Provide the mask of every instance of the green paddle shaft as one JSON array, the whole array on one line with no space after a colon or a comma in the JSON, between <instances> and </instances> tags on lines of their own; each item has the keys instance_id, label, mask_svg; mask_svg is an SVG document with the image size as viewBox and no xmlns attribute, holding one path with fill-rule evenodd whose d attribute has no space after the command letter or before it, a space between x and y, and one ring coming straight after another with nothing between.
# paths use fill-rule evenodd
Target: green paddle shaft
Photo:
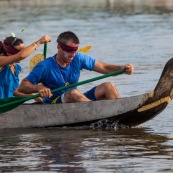
<instances>
[{"instance_id":1,"label":"green paddle shaft","mask_svg":"<svg viewBox=\"0 0 173 173\"><path fill-rule=\"evenodd\" d=\"M47 49L47 43L44 43L44 49L43 53L44 55L44 59L46 59Z\"/></svg>"},{"instance_id":2,"label":"green paddle shaft","mask_svg":"<svg viewBox=\"0 0 173 173\"><path fill-rule=\"evenodd\" d=\"M25 102L29 100L34 99L40 96L39 94L35 94L35 95L24 97L18 97L20 96L5 98L0 100L0 114L8 111L15 108ZM125 70L120 70L106 74L93 78L79 82L74 84L69 84L71 85L66 86L51 90L52 93L56 92L70 88L81 85L92 82L98 80L111 76L113 76L121 74L125 72Z\"/></svg>"}]
</instances>

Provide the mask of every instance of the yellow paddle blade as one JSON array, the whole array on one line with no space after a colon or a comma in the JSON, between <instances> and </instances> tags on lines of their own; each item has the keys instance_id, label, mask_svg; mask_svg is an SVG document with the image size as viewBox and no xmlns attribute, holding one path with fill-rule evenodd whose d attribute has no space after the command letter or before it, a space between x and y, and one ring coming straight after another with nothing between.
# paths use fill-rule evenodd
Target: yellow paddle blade
<instances>
[{"instance_id":1,"label":"yellow paddle blade","mask_svg":"<svg viewBox=\"0 0 173 173\"><path fill-rule=\"evenodd\" d=\"M29 66L30 70L31 72L33 68L40 62L44 60L44 55L42 54L36 54L35 56L31 58Z\"/></svg>"},{"instance_id":2,"label":"yellow paddle blade","mask_svg":"<svg viewBox=\"0 0 173 173\"><path fill-rule=\"evenodd\" d=\"M91 46L89 45L85 47L78 50L78 52L81 52L87 54L91 48Z\"/></svg>"}]
</instances>

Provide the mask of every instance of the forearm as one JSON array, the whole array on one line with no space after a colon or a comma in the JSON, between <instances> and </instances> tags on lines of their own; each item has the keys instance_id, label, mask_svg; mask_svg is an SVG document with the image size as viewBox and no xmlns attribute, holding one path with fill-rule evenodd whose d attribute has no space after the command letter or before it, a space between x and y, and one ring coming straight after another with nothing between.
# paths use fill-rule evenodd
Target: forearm
<instances>
[{"instance_id":1,"label":"forearm","mask_svg":"<svg viewBox=\"0 0 173 173\"><path fill-rule=\"evenodd\" d=\"M19 92L27 94L36 93L39 91L39 85L34 85L29 81L25 78L26 79L23 79L18 89Z\"/></svg>"},{"instance_id":2,"label":"forearm","mask_svg":"<svg viewBox=\"0 0 173 173\"><path fill-rule=\"evenodd\" d=\"M37 84L39 85L34 85L29 81L25 78L26 79L23 79L18 89L19 92L27 94L35 93L39 93L41 97L50 97L48 98L52 97L52 94L50 88L44 87L46 86L42 85Z\"/></svg>"},{"instance_id":3,"label":"forearm","mask_svg":"<svg viewBox=\"0 0 173 173\"><path fill-rule=\"evenodd\" d=\"M15 96L25 97L30 96L34 94L25 94L18 91L20 90L16 89L14 92L14 96ZM38 97L34 99L36 102L40 102L40 103L44 100L40 97Z\"/></svg>"},{"instance_id":4,"label":"forearm","mask_svg":"<svg viewBox=\"0 0 173 173\"><path fill-rule=\"evenodd\" d=\"M94 68L93 70L97 72L105 74L120 70L125 70L124 74L125 72L125 74L129 74L129 75L133 73L134 69L133 65L131 64L127 64L120 66L122 65L109 64L97 61L95 64Z\"/></svg>"},{"instance_id":5,"label":"forearm","mask_svg":"<svg viewBox=\"0 0 173 173\"><path fill-rule=\"evenodd\" d=\"M30 45L19 52L19 54L22 60L23 59L24 59L30 55L40 44L47 43L51 41L51 38L47 35L46 35L42 37L38 40Z\"/></svg>"},{"instance_id":6,"label":"forearm","mask_svg":"<svg viewBox=\"0 0 173 173\"><path fill-rule=\"evenodd\" d=\"M106 74L109 73L120 70L124 69L124 67L120 65L108 64L106 64L104 69Z\"/></svg>"},{"instance_id":7,"label":"forearm","mask_svg":"<svg viewBox=\"0 0 173 173\"><path fill-rule=\"evenodd\" d=\"M119 70L123 69L123 66L112 64L108 64L101 62L96 62L95 64L94 71L105 74L113 72Z\"/></svg>"},{"instance_id":8,"label":"forearm","mask_svg":"<svg viewBox=\"0 0 173 173\"><path fill-rule=\"evenodd\" d=\"M34 43L26 47L16 54L14 55L4 56L0 56L0 67L3 67L9 64L13 64L12 63L20 61L26 58L35 51L35 49L39 46L39 42L38 44L36 43Z\"/></svg>"},{"instance_id":9,"label":"forearm","mask_svg":"<svg viewBox=\"0 0 173 173\"><path fill-rule=\"evenodd\" d=\"M19 92L19 90L17 88L14 92L14 96L19 96L24 97L32 95L33 94L27 94Z\"/></svg>"},{"instance_id":10,"label":"forearm","mask_svg":"<svg viewBox=\"0 0 173 173\"><path fill-rule=\"evenodd\" d=\"M22 60L26 58L33 53L40 44L36 42L35 42L30 45L21 50L17 55L18 55L19 60Z\"/></svg>"},{"instance_id":11,"label":"forearm","mask_svg":"<svg viewBox=\"0 0 173 173\"><path fill-rule=\"evenodd\" d=\"M0 67L3 67L9 64L13 64L12 63L20 61L26 58L33 53L36 48L41 44L50 42L51 40L52 39L48 36L46 35L44 36L37 41L28 46L24 48L19 52L17 54L6 56L0 56Z\"/></svg>"}]
</instances>

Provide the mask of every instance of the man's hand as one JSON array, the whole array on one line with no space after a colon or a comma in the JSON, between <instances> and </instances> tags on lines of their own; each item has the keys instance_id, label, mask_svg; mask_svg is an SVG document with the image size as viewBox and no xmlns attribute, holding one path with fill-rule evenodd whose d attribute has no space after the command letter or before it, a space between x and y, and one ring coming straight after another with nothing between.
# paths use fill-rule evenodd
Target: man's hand
<instances>
[{"instance_id":1,"label":"man's hand","mask_svg":"<svg viewBox=\"0 0 173 173\"><path fill-rule=\"evenodd\" d=\"M129 75L130 75L134 72L134 68L132 64L124 64L126 65L122 66L123 68L121 69L125 69L125 73Z\"/></svg>"},{"instance_id":2,"label":"man's hand","mask_svg":"<svg viewBox=\"0 0 173 173\"><path fill-rule=\"evenodd\" d=\"M38 87L38 93L39 93L41 97L48 97L49 98L53 96L53 94L52 94L50 89L44 86L40 85Z\"/></svg>"}]
</instances>

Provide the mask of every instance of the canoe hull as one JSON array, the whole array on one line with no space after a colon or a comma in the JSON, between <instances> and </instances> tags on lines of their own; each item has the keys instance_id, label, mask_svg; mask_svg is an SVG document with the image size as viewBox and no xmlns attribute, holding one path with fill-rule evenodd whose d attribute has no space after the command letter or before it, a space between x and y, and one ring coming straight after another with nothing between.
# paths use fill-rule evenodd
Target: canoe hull
<instances>
[{"instance_id":1,"label":"canoe hull","mask_svg":"<svg viewBox=\"0 0 173 173\"><path fill-rule=\"evenodd\" d=\"M69 125L78 124L78 125L82 124L86 124L97 121L101 119L116 119L117 115L124 114L140 107L150 97L149 93L141 95L113 100L89 102L75 103L43 105L41 104L25 104L18 107L8 112L1 114L0 119L0 129L7 128L24 128L37 127L58 126Z\"/></svg>"},{"instance_id":2,"label":"canoe hull","mask_svg":"<svg viewBox=\"0 0 173 173\"><path fill-rule=\"evenodd\" d=\"M55 104L49 104L45 105L39 104L25 104L18 107L17 108L7 112L0 115L0 129L11 128L26 128L37 127L60 126L65 126L80 125L89 124L97 121L103 119L107 119L113 121L117 127L129 127L136 126L149 120L153 118L166 108L166 107L171 101L173 97L173 57L166 63L160 78L153 92L148 93L136 96L122 98L118 99L86 102L75 103Z\"/></svg>"}]
</instances>

